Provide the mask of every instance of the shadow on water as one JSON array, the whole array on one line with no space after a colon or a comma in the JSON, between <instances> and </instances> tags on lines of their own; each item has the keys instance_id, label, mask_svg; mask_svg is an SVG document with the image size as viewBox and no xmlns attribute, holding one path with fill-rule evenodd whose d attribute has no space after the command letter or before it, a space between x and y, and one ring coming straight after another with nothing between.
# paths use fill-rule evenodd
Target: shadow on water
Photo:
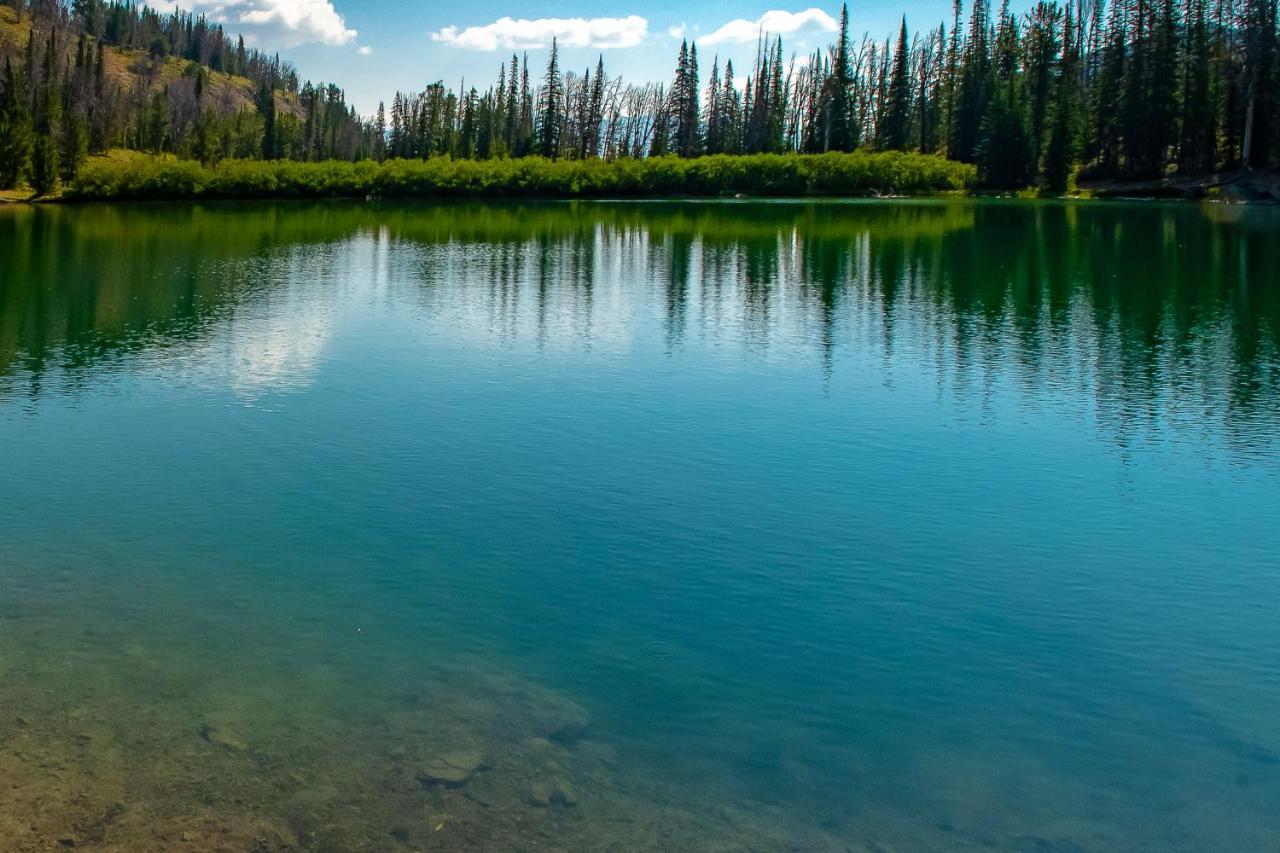
<instances>
[{"instance_id":1,"label":"shadow on water","mask_svg":"<svg viewBox=\"0 0 1280 853\"><path fill-rule=\"evenodd\" d=\"M1276 535L1262 520L1280 456L1280 212L1259 207L991 202L882 203L219 204L0 208L0 659L0 779L19 782L0 802L0 848L136 850L1263 850L1277 846L1279 632L1261 603L1274 600Z\"/></svg>"}]
</instances>

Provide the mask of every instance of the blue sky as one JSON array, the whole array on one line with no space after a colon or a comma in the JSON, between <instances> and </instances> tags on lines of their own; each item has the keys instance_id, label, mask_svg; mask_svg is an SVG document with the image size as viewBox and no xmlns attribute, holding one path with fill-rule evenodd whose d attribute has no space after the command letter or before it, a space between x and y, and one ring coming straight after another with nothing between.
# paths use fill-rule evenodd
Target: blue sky
<instances>
[{"instance_id":1,"label":"blue sky","mask_svg":"<svg viewBox=\"0 0 1280 853\"><path fill-rule=\"evenodd\" d=\"M200 12L265 49L278 50L298 66L304 78L337 82L360 111L371 115L380 99L389 101L396 90L417 90L438 79L455 89L462 79L483 89L495 79L498 65L514 51L529 52L531 66L542 68L552 33L560 37L564 68L581 71L603 53L607 72L632 80L670 79L682 35L697 41L704 82L714 55L729 56L744 72L754 52L755 34L760 27L782 35L786 52L803 54L830 42L839 13L839 4L717 3L704 0L645 0L634 5L605 4L596 0L549 0L535 4L495 0L473 0L467 3L435 4L391 0L147 0L153 7L168 10L178 6ZM926 29L952 14L950 0L905 0L897 4L851 5L851 30L859 35L864 29L881 38L897 29L899 17L906 12L911 29Z\"/></svg>"}]
</instances>

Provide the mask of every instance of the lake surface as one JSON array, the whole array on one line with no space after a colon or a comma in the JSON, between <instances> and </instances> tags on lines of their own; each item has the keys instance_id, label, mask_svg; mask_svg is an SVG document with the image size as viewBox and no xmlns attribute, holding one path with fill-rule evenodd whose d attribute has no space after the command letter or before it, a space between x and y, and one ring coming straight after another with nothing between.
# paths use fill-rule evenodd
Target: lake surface
<instances>
[{"instance_id":1,"label":"lake surface","mask_svg":"<svg viewBox=\"0 0 1280 853\"><path fill-rule=\"evenodd\" d=\"M423 851L428 850L1270 851L1280 849L1280 209L1219 206L982 202L740 203L498 205L262 204L0 209L0 849Z\"/></svg>"}]
</instances>

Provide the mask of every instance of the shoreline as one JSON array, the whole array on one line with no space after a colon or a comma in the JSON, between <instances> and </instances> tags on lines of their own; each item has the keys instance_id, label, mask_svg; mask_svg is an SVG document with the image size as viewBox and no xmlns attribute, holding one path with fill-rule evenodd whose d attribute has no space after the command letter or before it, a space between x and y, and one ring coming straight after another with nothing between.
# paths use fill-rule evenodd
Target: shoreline
<instances>
[{"instance_id":1,"label":"shoreline","mask_svg":"<svg viewBox=\"0 0 1280 853\"><path fill-rule=\"evenodd\" d=\"M972 201L1151 203L1195 203L1225 205L1265 206L1280 204L1280 196L1245 196L1223 193L1172 190L1127 185L1100 191L1090 188L1078 193L1049 196L1026 193L967 191L944 191L928 193L860 194L828 194L824 193L768 195L744 193L713 195L681 193L618 195L578 195L518 194L497 195L403 194L344 194L310 195L260 194L89 197L67 196L60 193L45 197L0 195L0 207L76 206L98 204L261 202L310 202L397 203L482 202L503 203L536 202L589 202L612 203L635 202L841 202Z\"/></svg>"},{"instance_id":2,"label":"shoreline","mask_svg":"<svg viewBox=\"0 0 1280 853\"><path fill-rule=\"evenodd\" d=\"M476 194L436 193L402 194L354 193L300 194L274 192L251 193L94 196L90 197L58 193L40 197L9 192L0 193L0 208L100 204L323 201L364 203L447 202L564 202L577 201L610 203L633 202L795 202L1006 201L1037 202L1196 203L1204 204L1260 206L1280 204L1280 185L1274 192L1240 191L1234 179L1218 181L1198 179L1181 184L1172 181L1111 183L1083 186L1079 192L1058 195L972 190L945 190L929 192L857 193L799 193L765 194L742 192L712 194L688 192L570 195L542 193Z\"/></svg>"},{"instance_id":3,"label":"shoreline","mask_svg":"<svg viewBox=\"0 0 1280 853\"><path fill-rule=\"evenodd\" d=\"M1280 203L1280 173L1273 173L1237 170L1200 175L1167 177L1140 181L1108 180L1089 181L1082 185L1095 198L1125 200L1180 200L1228 203Z\"/></svg>"},{"instance_id":4,"label":"shoreline","mask_svg":"<svg viewBox=\"0 0 1280 853\"><path fill-rule=\"evenodd\" d=\"M1115 192L1070 194L1057 196L1020 195L1009 193L959 192L880 195L761 195L739 194L719 196L680 194L616 196L604 195L579 196L515 195L460 196L454 195L246 195L126 197L83 198L62 196L18 198L0 197L0 209L25 207L76 206L98 204L152 204L263 202L427 203L458 202L519 203L524 202L586 202L609 203L640 202L819 202L1006 201L1040 203L1068 202L1133 203L1190 203L1232 206L1268 206L1280 204L1280 197L1214 197L1210 194L1150 193L1127 189Z\"/></svg>"}]
</instances>

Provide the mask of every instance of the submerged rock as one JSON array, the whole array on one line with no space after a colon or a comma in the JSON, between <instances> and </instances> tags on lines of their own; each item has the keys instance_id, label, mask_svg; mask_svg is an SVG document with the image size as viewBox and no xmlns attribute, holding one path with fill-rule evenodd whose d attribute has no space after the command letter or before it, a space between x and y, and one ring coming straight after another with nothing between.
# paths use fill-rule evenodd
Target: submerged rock
<instances>
[{"instance_id":1,"label":"submerged rock","mask_svg":"<svg viewBox=\"0 0 1280 853\"><path fill-rule=\"evenodd\" d=\"M618 756L616 748L605 742L597 740L582 740L576 747L577 754L585 760L595 762L609 768L615 768L618 763Z\"/></svg>"},{"instance_id":2,"label":"submerged rock","mask_svg":"<svg viewBox=\"0 0 1280 853\"><path fill-rule=\"evenodd\" d=\"M578 801L577 791L570 783L564 780L541 780L532 784L529 795L529 801L532 805L544 808L554 805L569 807L576 805Z\"/></svg>"},{"instance_id":3,"label":"submerged rock","mask_svg":"<svg viewBox=\"0 0 1280 853\"><path fill-rule=\"evenodd\" d=\"M329 785L320 785L313 787L307 787L295 791L288 801L291 807L314 811L323 810L340 797L340 793L337 788Z\"/></svg>"},{"instance_id":4,"label":"submerged rock","mask_svg":"<svg viewBox=\"0 0 1280 853\"><path fill-rule=\"evenodd\" d=\"M562 780L557 784L553 793L552 802L568 807L575 806L578 802L578 794L576 788L566 781Z\"/></svg>"},{"instance_id":5,"label":"submerged rock","mask_svg":"<svg viewBox=\"0 0 1280 853\"><path fill-rule=\"evenodd\" d=\"M209 743L235 753L244 752L248 747L247 743L235 732L217 725L209 723L204 723L199 730L200 737Z\"/></svg>"},{"instance_id":6,"label":"submerged rock","mask_svg":"<svg viewBox=\"0 0 1280 853\"><path fill-rule=\"evenodd\" d=\"M545 753L554 751L555 747L550 741L542 737L532 737L525 740L524 744L531 752L538 753Z\"/></svg>"},{"instance_id":7,"label":"submerged rock","mask_svg":"<svg viewBox=\"0 0 1280 853\"><path fill-rule=\"evenodd\" d=\"M532 805L543 808L548 807L551 803L551 799L554 793L554 784L545 780L540 780L531 786L528 799Z\"/></svg>"},{"instance_id":8,"label":"submerged rock","mask_svg":"<svg viewBox=\"0 0 1280 853\"><path fill-rule=\"evenodd\" d=\"M524 709L534 734L548 740L566 744L573 744L586 732L590 725L590 716L584 707L571 700L550 694L543 694L538 702L532 702Z\"/></svg>"},{"instance_id":9,"label":"submerged rock","mask_svg":"<svg viewBox=\"0 0 1280 853\"><path fill-rule=\"evenodd\" d=\"M417 779L425 786L442 785L448 787L458 787L465 784L470 777L483 765L484 756L481 751L473 749L464 749L443 754L430 759L420 768Z\"/></svg>"}]
</instances>

